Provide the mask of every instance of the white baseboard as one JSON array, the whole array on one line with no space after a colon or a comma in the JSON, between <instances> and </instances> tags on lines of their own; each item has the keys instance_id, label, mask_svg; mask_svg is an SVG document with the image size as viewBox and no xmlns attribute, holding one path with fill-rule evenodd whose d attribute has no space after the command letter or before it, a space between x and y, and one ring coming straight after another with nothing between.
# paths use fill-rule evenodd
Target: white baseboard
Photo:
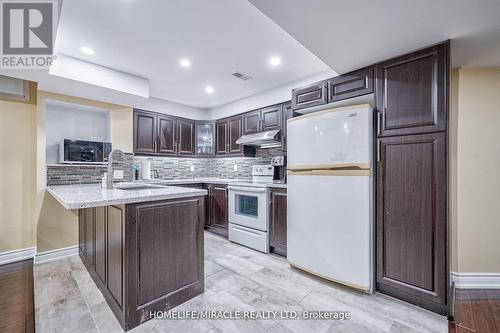
<instances>
[{"instance_id":1,"label":"white baseboard","mask_svg":"<svg viewBox=\"0 0 500 333\"><path fill-rule=\"evenodd\" d=\"M455 288L460 289L500 289L500 273L461 273L451 272L451 278L454 283L455 281Z\"/></svg>"},{"instance_id":2,"label":"white baseboard","mask_svg":"<svg viewBox=\"0 0 500 333\"><path fill-rule=\"evenodd\" d=\"M36 249L35 247L29 247L31 248L27 248L0 253L0 265L11 263L18 261L34 258L35 257Z\"/></svg>"},{"instance_id":3,"label":"white baseboard","mask_svg":"<svg viewBox=\"0 0 500 333\"><path fill-rule=\"evenodd\" d=\"M35 263L36 265L53 261L63 258L78 255L78 246L70 246L72 247L68 247L45 252L37 253L35 259Z\"/></svg>"}]
</instances>

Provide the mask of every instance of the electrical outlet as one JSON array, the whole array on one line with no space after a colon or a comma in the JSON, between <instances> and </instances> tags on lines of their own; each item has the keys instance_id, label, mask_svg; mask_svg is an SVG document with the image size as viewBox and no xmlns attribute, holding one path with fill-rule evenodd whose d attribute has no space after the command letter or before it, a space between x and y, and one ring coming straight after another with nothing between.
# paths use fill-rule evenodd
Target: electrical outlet
<instances>
[{"instance_id":1,"label":"electrical outlet","mask_svg":"<svg viewBox=\"0 0 500 333\"><path fill-rule=\"evenodd\" d=\"M236 164L233 165L233 170L236 171L238 171L238 165Z\"/></svg>"},{"instance_id":2,"label":"electrical outlet","mask_svg":"<svg viewBox=\"0 0 500 333\"><path fill-rule=\"evenodd\" d=\"M191 164L190 168L191 172L194 172L195 169L193 164L192 166Z\"/></svg>"},{"instance_id":3,"label":"electrical outlet","mask_svg":"<svg viewBox=\"0 0 500 333\"><path fill-rule=\"evenodd\" d=\"M123 179L123 170L114 170L114 171L113 175L114 179Z\"/></svg>"}]
</instances>

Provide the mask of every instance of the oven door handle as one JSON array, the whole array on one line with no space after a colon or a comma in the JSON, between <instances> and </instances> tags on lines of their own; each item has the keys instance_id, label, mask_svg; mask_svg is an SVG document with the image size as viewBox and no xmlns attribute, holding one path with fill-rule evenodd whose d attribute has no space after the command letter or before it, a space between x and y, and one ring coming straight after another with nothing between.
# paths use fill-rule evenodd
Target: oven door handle
<instances>
[{"instance_id":1,"label":"oven door handle","mask_svg":"<svg viewBox=\"0 0 500 333\"><path fill-rule=\"evenodd\" d=\"M268 190L265 188L246 187L230 186L228 186L228 189L233 191L244 192L260 193L264 193Z\"/></svg>"}]
</instances>

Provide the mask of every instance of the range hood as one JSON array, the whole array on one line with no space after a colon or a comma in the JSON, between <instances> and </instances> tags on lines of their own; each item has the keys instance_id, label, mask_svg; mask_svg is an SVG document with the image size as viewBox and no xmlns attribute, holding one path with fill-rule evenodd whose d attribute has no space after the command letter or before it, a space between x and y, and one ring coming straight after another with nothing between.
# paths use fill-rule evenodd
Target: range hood
<instances>
[{"instance_id":1,"label":"range hood","mask_svg":"<svg viewBox=\"0 0 500 333\"><path fill-rule=\"evenodd\" d=\"M281 147L280 134L279 136L280 130L274 130L252 134L246 135L241 136L236 142L238 144L253 146L260 148L272 148Z\"/></svg>"}]
</instances>

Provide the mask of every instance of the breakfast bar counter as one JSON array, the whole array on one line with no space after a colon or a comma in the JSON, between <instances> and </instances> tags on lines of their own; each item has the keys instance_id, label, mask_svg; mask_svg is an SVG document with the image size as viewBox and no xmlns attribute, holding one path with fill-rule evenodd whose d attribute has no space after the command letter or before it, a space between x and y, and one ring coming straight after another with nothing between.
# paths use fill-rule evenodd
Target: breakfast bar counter
<instances>
[{"instance_id":1,"label":"breakfast bar counter","mask_svg":"<svg viewBox=\"0 0 500 333\"><path fill-rule=\"evenodd\" d=\"M47 191L66 209L78 209L141 202L163 200L206 195L207 191L202 189L186 188L181 187L149 184L143 183L122 183L117 185L112 189L105 189L99 184L63 185L51 186L47 187Z\"/></svg>"},{"instance_id":2,"label":"breakfast bar counter","mask_svg":"<svg viewBox=\"0 0 500 333\"><path fill-rule=\"evenodd\" d=\"M189 188L131 183L115 185L115 189L103 189L100 185L73 185L51 186L46 189L67 209L78 209L79 221L79 256L106 300L124 330L129 330L152 318L151 314L160 311L166 311L204 292L204 248L203 227L205 219L205 200L206 190Z\"/></svg>"}]
</instances>

